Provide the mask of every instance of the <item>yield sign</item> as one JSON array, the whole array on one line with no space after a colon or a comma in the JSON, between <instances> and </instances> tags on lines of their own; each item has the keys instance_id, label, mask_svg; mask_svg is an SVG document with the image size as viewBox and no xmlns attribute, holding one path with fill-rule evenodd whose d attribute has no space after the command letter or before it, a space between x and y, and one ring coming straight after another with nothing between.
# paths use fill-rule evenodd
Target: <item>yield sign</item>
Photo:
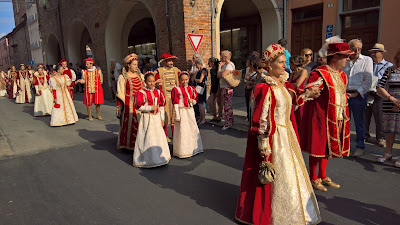
<instances>
[{"instance_id":1,"label":"yield sign","mask_svg":"<svg viewBox=\"0 0 400 225\"><path fill-rule=\"evenodd\" d=\"M198 50L204 35L198 34L188 34L188 37L192 46L197 53Z\"/></svg>"}]
</instances>

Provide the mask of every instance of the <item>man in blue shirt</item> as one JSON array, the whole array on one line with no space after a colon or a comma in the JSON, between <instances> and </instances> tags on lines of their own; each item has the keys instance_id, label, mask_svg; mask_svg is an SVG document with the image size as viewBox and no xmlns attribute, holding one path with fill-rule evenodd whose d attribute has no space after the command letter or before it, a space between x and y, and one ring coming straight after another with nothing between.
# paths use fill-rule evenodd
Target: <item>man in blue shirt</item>
<instances>
[{"instance_id":1,"label":"man in blue shirt","mask_svg":"<svg viewBox=\"0 0 400 225\"><path fill-rule=\"evenodd\" d=\"M286 50L287 42L285 39L280 39L278 42L279 46L280 45L285 49L284 52L286 60L286 67L285 71L289 73L290 74L291 72L289 62L289 58L290 60L291 55L287 49Z\"/></svg>"},{"instance_id":2,"label":"man in blue shirt","mask_svg":"<svg viewBox=\"0 0 400 225\"><path fill-rule=\"evenodd\" d=\"M382 127L382 117L383 99L379 97L376 93L376 87L379 80L380 80L387 69L393 66L393 64L385 60L383 56L386 51L383 44L376 43L371 50L369 50L371 58L373 59L373 77L372 86L368 94L367 106L364 117L365 119L365 133L366 141L371 142L371 137L369 132L370 122L373 114L376 126L376 140L379 147L384 147L385 143L383 138Z\"/></svg>"}]
</instances>

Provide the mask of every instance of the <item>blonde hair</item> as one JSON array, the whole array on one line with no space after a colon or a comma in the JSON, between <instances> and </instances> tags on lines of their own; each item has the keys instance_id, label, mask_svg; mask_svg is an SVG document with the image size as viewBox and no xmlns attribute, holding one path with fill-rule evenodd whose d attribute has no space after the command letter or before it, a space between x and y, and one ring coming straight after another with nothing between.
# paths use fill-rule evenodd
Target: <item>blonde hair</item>
<instances>
[{"instance_id":1,"label":"blonde hair","mask_svg":"<svg viewBox=\"0 0 400 225\"><path fill-rule=\"evenodd\" d=\"M232 54L229 50L223 50L225 51L221 51L220 55L221 53L221 56L227 56L227 57L230 61Z\"/></svg>"},{"instance_id":2,"label":"blonde hair","mask_svg":"<svg viewBox=\"0 0 400 225\"><path fill-rule=\"evenodd\" d=\"M311 52L313 55L313 51L312 50L308 48L303 48L305 49L302 49L300 56L304 58L305 58L305 56L306 52L311 51Z\"/></svg>"},{"instance_id":3,"label":"blonde hair","mask_svg":"<svg viewBox=\"0 0 400 225\"><path fill-rule=\"evenodd\" d=\"M396 52L393 58L393 62L397 70L398 67L400 67L400 47Z\"/></svg>"}]
</instances>

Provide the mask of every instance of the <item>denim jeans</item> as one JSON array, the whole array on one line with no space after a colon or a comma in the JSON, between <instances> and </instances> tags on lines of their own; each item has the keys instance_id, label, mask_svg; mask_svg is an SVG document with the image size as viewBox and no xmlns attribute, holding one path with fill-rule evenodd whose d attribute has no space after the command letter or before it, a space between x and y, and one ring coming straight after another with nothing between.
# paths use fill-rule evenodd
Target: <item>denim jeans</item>
<instances>
[{"instance_id":1,"label":"denim jeans","mask_svg":"<svg viewBox=\"0 0 400 225\"><path fill-rule=\"evenodd\" d=\"M370 137L370 134L369 129L372 116L374 117L374 119L376 127L376 140L379 141L383 140L384 135L382 130L383 124L383 114L382 110L383 106L383 99L378 96L379 95L373 94L375 95L369 94L371 95L370 97L374 99L374 101L372 105L366 107L364 118L365 126L365 133L366 137Z\"/></svg>"},{"instance_id":2,"label":"denim jeans","mask_svg":"<svg viewBox=\"0 0 400 225\"><path fill-rule=\"evenodd\" d=\"M364 112L366 108L367 100L365 96L364 98L360 95L354 98L351 98L348 100L349 104L349 115L353 114L353 118L355 123L356 129L357 138L356 139L356 148L364 149L365 147L365 131L364 116Z\"/></svg>"}]
</instances>

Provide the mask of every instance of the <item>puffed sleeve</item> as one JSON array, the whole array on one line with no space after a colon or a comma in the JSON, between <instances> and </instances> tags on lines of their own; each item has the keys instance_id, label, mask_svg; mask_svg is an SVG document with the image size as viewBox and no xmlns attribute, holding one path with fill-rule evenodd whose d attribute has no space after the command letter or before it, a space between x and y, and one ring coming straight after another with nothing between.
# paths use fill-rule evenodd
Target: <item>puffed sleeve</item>
<instances>
[{"instance_id":1,"label":"puffed sleeve","mask_svg":"<svg viewBox=\"0 0 400 225\"><path fill-rule=\"evenodd\" d=\"M273 133L275 129L272 122L273 116L273 110L271 110L275 103L272 98L272 93L271 88L266 84L262 83L257 85L254 89L250 100L252 120L251 127L251 132L258 137L258 146L260 150L271 150L270 142L269 138Z\"/></svg>"},{"instance_id":2,"label":"puffed sleeve","mask_svg":"<svg viewBox=\"0 0 400 225\"><path fill-rule=\"evenodd\" d=\"M98 70L99 79L101 84L103 84L103 75L101 70Z\"/></svg>"},{"instance_id":3,"label":"puffed sleeve","mask_svg":"<svg viewBox=\"0 0 400 225\"><path fill-rule=\"evenodd\" d=\"M68 75L64 75L66 82L66 86L70 86L72 82L72 80L70 79Z\"/></svg>"},{"instance_id":4,"label":"puffed sleeve","mask_svg":"<svg viewBox=\"0 0 400 225\"><path fill-rule=\"evenodd\" d=\"M116 93L117 101L117 106L120 106L121 104L125 104L126 85L126 79L123 75L119 76L117 84L117 95Z\"/></svg>"},{"instance_id":5,"label":"puffed sleeve","mask_svg":"<svg viewBox=\"0 0 400 225\"><path fill-rule=\"evenodd\" d=\"M158 90L159 94L159 111L161 116L161 120L164 121L165 121L165 111L166 99L164 94L162 90Z\"/></svg>"},{"instance_id":6,"label":"puffed sleeve","mask_svg":"<svg viewBox=\"0 0 400 225\"><path fill-rule=\"evenodd\" d=\"M198 94L195 88L191 86L190 87L192 92L191 97L191 98L193 101L193 105L197 104L198 96Z\"/></svg>"},{"instance_id":7,"label":"puffed sleeve","mask_svg":"<svg viewBox=\"0 0 400 225\"><path fill-rule=\"evenodd\" d=\"M142 112L148 112L153 111L153 110L152 106L146 105L147 100L147 96L141 92L139 91L140 92L136 92L135 96L135 100L134 104L136 109Z\"/></svg>"},{"instance_id":8,"label":"puffed sleeve","mask_svg":"<svg viewBox=\"0 0 400 225\"><path fill-rule=\"evenodd\" d=\"M175 117L175 121L178 122L180 121L180 116L179 105L179 101L180 95L178 91L178 88L180 87L174 87L172 90L171 95L171 99L173 106L174 104Z\"/></svg>"},{"instance_id":9,"label":"puffed sleeve","mask_svg":"<svg viewBox=\"0 0 400 225\"><path fill-rule=\"evenodd\" d=\"M76 81L76 74L74 70L70 69L71 73L72 80L71 78L72 82L74 82Z\"/></svg>"}]
</instances>

